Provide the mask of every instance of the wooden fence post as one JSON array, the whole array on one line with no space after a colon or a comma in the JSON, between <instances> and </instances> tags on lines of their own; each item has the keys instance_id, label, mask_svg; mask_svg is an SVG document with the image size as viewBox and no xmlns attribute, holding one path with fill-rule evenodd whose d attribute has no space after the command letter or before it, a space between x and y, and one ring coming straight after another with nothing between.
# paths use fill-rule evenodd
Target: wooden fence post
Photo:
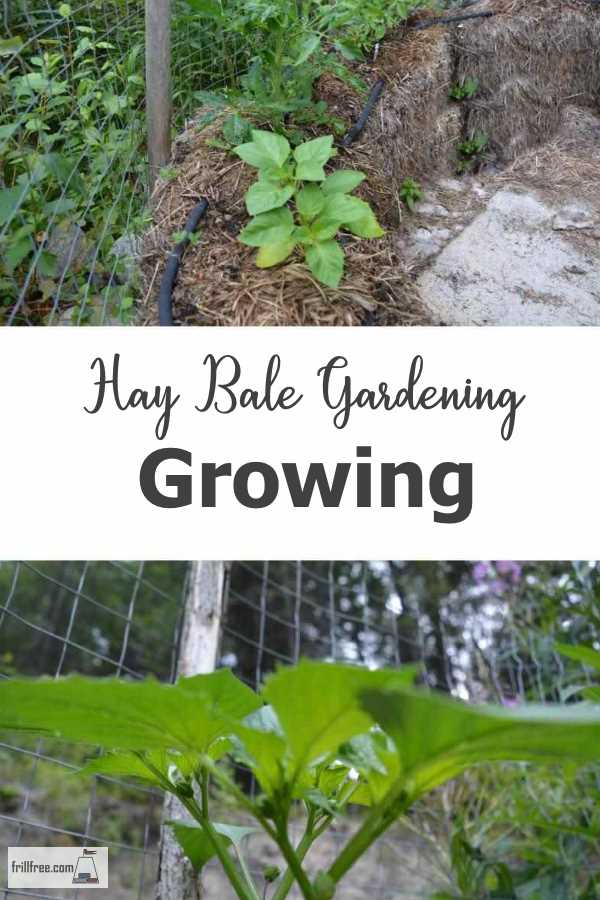
<instances>
[{"instance_id":1,"label":"wooden fence post","mask_svg":"<svg viewBox=\"0 0 600 900\"><path fill-rule=\"evenodd\" d=\"M150 191L152 189L160 169L168 163L171 153L171 118L172 106L171 83L171 0L145 0L146 56L146 102Z\"/></svg>"},{"instance_id":2,"label":"wooden fence post","mask_svg":"<svg viewBox=\"0 0 600 900\"><path fill-rule=\"evenodd\" d=\"M188 676L212 672L216 667L220 636L225 570L224 562L195 562L191 567L181 639L178 666L178 676ZM159 878L157 888L156 900L197 900L201 895L198 881L169 830L165 829L162 835ZM190 818L177 799L170 794L164 801L163 821Z\"/></svg>"}]
</instances>

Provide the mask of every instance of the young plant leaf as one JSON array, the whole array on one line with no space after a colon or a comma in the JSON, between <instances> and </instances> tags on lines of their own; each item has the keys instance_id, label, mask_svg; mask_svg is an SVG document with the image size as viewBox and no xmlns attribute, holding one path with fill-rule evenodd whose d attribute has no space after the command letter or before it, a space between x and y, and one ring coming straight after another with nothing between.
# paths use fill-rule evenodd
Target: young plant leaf
<instances>
[{"instance_id":1,"label":"young plant leaf","mask_svg":"<svg viewBox=\"0 0 600 900\"><path fill-rule=\"evenodd\" d=\"M339 244L334 240L318 241L318 242L308 247L306 253L306 260L313 275L324 284L337 289L343 276L344 264L344 253Z\"/></svg>"},{"instance_id":2,"label":"young plant leaf","mask_svg":"<svg viewBox=\"0 0 600 900\"><path fill-rule=\"evenodd\" d=\"M308 184L299 192L296 198L296 207L301 217L307 221L311 221L318 216L324 207L326 198L319 186L315 184Z\"/></svg>"},{"instance_id":3,"label":"young plant leaf","mask_svg":"<svg viewBox=\"0 0 600 900\"><path fill-rule=\"evenodd\" d=\"M262 213L254 218L242 231L239 236L240 241L250 246L261 247L270 244L279 244L289 240L294 229L294 220L291 212L286 206L281 208Z\"/></svg>"},{"instance_id":4,"label":"young plant leaf","mask_svg":"<svg viewBox=\"0 0 600 900\"><path fill-rule=\"evenodd\" d=\"M250 165L258 169L273 168L279 168L283 166L289 157L291 149L290 145L286 138L268 131L252 130L252 141L239 146L232 151Z\"/></svg>"},{"instance_id":5,"label":"young plant leaf","mask_svg":"<svg viewBox=\"0 0 600 900\"><path fill-rule=\"evenodd\" d=\"M253 216L284 206L290 200L294 193L294 188L291 184L280 188L277 183L264 180L258 180L248 190L245 197L246 207L249 214Z\"/></svg>"},{"instance_id":6,"label":"young plant leaf","mask_svg":"<svg viewBox=\"0 0 600 900\"><path fill-rule=\"evenodd\" d=\"M334 219L321 215L312 223L309 229L308 237L319 242L323 242L335 237L343 225L339 219Z\"/></svg>"},{"instance_id":7,"label":"young plant leaf","mask_svg":"<svg viewBox=\"0 0 600 900\"><path fill-rule=\"evenodd\" d=\"M281 784L283 771L283 763L286 747L284 739L274 732L256 730L249 727L237 726L235 732L240 742L240 747L235 755L251 769L266 794L273 794Z\"/></svg>"},{"instance_id":8,"label":"young plant leaf","mask_svg":"<svg viewBox=\"0 0 600 900\"><path fill-rule=\"evenodd\" d=\"M365 180L366 174L356 170L339 170L327 176L322 186L322 190L326 195L340 193L346 194L351 192Z\"/></svg>"},{"instance_id":9,"label":"young plant leaf","mask_svg":"<svg viewBox=\"0 0 600 900\"><path fill-rule=\"evenodd\" d=\"M294 157L297 163L296 176L297 180L312 181L320 181L325 178L324 167L328 160L337 153L333 148L333 136L327 135L304 143L295 148Z\"/></svg>"},{"instance_id":10,"label":"young plant leaf","mask_svg":"<svg viewBox=\"0 0 600 900\"><path fill-rule=\"evenodd\" d=\"M160 787L160 781L143 762L138 756L132 753L105 753L105 754L89 761L76 773L82 776L101 775L117 777L131 777ZM152 765L167 777L169 761L166 753L161 751L154 751L148 754L148 758Z\"/></svg>"},{"instance_id":11,"label":"young plant leaf","mask_svg":"<svg viewBox=\"0 0 600 900\"><path fill-rule=\"evenodd\" d=\"M311 764L320 758L336 752L341 745L355 736L367 732L373 724L373 719L361 704L360 695L369 687L390 687L412 683L416 671L411 667L395 670L370 671L351 666L301 661L297 667L280 669L267 679L262 695L273 707L285 736L295 769Z\"/></svg>"},{"instance_id":12,"label":"young plant leaf","mask_svg":"<svg viewBox=\"0 0 600 900\"><path fill-rule=\"evenodd\" d=\"M370 209L363 219L356 219L347 225L348 230L353 234L359 237L369 239L382 237L385 233L378 222L373 212Z\"/></svg>"},{"instance_id":13,"label":"young plant leaf","mask_svg":"<svg viewBox=\"0 0 600 900\"><path fill-rule=\"evenodd\" d=\"M207 833L201 827L189 826L179 822L166 822L171 828L176 839L186 856L196 871L200 872L215 854L213 845ZM225 839L226 846L239 846L245 838L257 832L259 829L216 823L212 823L214 830Z\"/></svg>"},{"instance_id":14,"label":"young plant leaf","mask_svg":"<svg viewBox=\"0 0 600 900\"><path fill-rule=\"evenodd\" d=\"M292 253L296 244L295 238L277 243L268 244L260 247L256 259L256 263L259 268L270 268L286 260Z\"/></svg>"},{"instance_id":15,"label":"young plant leaf","mask_svg":"<svg viewBox=\"0 0 600 900\"><path fill-rule=\"evenodd\" d=\"M472 706L430 692L402 688L398 690L366 690L361 698L363 707L391 737L396 746L400 764L400 781L413 799L457 776L471 765L496 761L527 761L541 763L588 762L600 759L600 708L583 704L568 707L532 706L511 710L484 705Z\"/></svg>"}]
</instances>

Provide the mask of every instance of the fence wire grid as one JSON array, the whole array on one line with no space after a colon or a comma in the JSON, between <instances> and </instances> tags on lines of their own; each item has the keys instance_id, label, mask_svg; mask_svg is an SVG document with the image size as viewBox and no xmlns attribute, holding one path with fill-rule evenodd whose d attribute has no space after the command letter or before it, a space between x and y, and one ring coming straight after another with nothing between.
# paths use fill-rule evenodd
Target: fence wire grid
<instances>
[{"instance_id":1,"label":"fence wire grid","mask_svg":"<svg viewBox=\"0 0 600 900\"><path fill-rule=\"evenodd\" d=\"M543 585L517 562L500 565L461 563L379 562L236 562L226 567L217 661L256 688L278 664L290 664L303 657L350 662L373 668L419 662L426 683L468 700L494 699L504 703L561 700L574 682L555 650L553 636L523 626L542 610L549 589L566 611L569 634L574 642L591 640L586 618L572 612L587 605L598 618L597 590L586 584L595 567L585 564L570 571L569 564L549 564ZM72 672L138 678L149 674L169 682L177 676L187 609L188 622L194 563L51 563L0 563L0 677L19 675L65 675ZM116 778L77 779L73 774L88 754L49 740L0 738L0 845L108 845L111 856L111 900L145 900L155 897L159 869L162 801L153 791ZM351 886L339 889L340 900L352 900L369 894L376 900L415 900L449 884L448 861L437 845L436 836L451 829L452 814L440 807L421 810L418 829L407 826L387 836L357 868ZM219 899L229 896L217 866L207 868L203 897ZM347 837L353 822L337 825L322 852L328 858ZM0 900L46 895L7 889L4 874L0 883ZM269 847L259 841L253 849L252 864L271 862ZM74 889L54 900L80 898ZM576 672L576 682L587 676L583 669Z\"/></svg>"},{"instance_id":2,"label":"fence wire grid","mask_svg":"<svg viewBox=\"0 0 600 900\"><path fill-rule=\"evenodd\" d=\"M140 236L148 222L148 181L145 80L145 0L73 0L68 4L46 0L1 0L0 15L0 324L128 324L134 316L134 301L139 295ZM223 89L240 75L247 63L248 51L240 42L220 34L217 25L194 15L185 0L173 0L171 17L173 125L180 129L191 112L200 105L196 92ZM222 73L215 62L215 41L227 41L228 72Z\"/></svg>"}]
</instances>

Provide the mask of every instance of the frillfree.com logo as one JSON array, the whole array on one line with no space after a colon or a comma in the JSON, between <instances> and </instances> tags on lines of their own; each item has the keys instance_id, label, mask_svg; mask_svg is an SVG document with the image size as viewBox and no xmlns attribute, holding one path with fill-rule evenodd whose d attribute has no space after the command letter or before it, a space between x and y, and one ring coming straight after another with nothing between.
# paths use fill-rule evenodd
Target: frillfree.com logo
<instances>
[{"instance_id":1,"label":"frillfree.com logo","mask_svg":"<svg viewBox=\"0 0 600 900\"><path fill-rule=\"evenodd\" d=\"M26 889L45 888L51 889L62 888L108 888L108 848L83 848L9 847L7 856L8 888L22 888Z\"/></svg>"}]
</instances>

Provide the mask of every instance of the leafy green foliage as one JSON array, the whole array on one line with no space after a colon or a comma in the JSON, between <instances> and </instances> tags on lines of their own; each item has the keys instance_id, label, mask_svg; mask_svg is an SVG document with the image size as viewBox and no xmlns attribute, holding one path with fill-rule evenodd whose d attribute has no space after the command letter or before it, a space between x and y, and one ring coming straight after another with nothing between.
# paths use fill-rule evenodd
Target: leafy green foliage
<instances>
[{"instance_id":1,"label":"leafy green foliage","mask_svg":"<svg viewBox=\"0 0 600 900\"><path fill-rule=\"evenodd\" d=\"M10 679L0 682L0 729L55 736L76 743L100 744L106 755L86 766L84 773L103 772L144 779L177 796L197 824L172 823L174 833L197 870L216 854L239 900L256 900L260 895L244 859L243 843L252 830L247 827L211 822L210 789L213 783L247 813L278 846L289 868L283 875L265 874L265 892L272 882L275 900L283 900L296 882L305 900L332 900L339 882L374 841L422 795L470 767L488 761L513 760L560 763L582 763L600 758L600 708L590 704L530 707L515 710L484 706L470 706L411 686L415 674L412 669L370 671L349 666L304 662L271 675L259 696L225 671L181 680L175 685L80 678L38 681ZM349 805L356 802L371 804L368 815L328 870L311 881L302 863L311 846ZM459 832L453 844L455 867L461 871L460 884L481 881L498 898L508 888L510 872L495 861L490 862ZM242 761L255 774L263 793L249 798L231 778L226 760ZM306 811L306 832L296 848L292 847L288 834L291 811L300 802ZM285 164L280 143L264 140L261 150L276 167Z\"/></svg>"},{"instance_id":2,"label":"leafy green foliage","mask_svg":"<svg viewBox=\"0 0 600 900\"><path fill-rule=\"evenodd\" d=\"M175 836L185 855L196 871L200 872L203 868L216 854L215 848L205 831L199 827L188 826L177 822L169 823ZM256 828L229 825L218 823L213 823L213 828L224 840L224 846L240 847L246 838L257 832Z\"/></svg>"},{"instance_id":3,"label":"leafy green foliage","mask_svg":"<svg viewBox=\"0 0 600 900\"><path fill-rule=\"evenodd\" d=\"M247 192L245 197L248 213L254 217L238 236L244 244L259 248L256 261L260 268L272 267L288 259L298 246L304 250L307 264L315 277L328 286L337 287L343 277L344 255L342 248L335 238L342 228L362 238L377 238L384 234L368 203L349 194L365 177L362 173L351 170L342 170L327 176L324 167L336 153L331 134L302 143L293 150L285 137L266 131L252 130L252 140L237 147L234 152L244 161L259 171L258 179ZM294 198L295 215L287 204Z\"/></svg>"},{"instance_id":4,"label":"leafy green foliage","mask_svg":"<svg viewBox=\"0 0 600 900\"><path fill-rule=\"evenodd\" d=\"M600 879L600 826L597 766L577 768L493 766L479 769L474 779L472 772L458 789L465 788L473 806L465 816L458 795L452 795L455 827L450 846L453 889L439 895L437 900L460 900L504 898L547 900L562 897L578 900L594 900Z\"/></svg>"},{"instance_id":5,"label":"leafy green foliage","mask_svg":"<svg viewBox=\"0 0 600 900\"><path fill-rule=\"evenodd\" d=\"M489 142L488 136L481 132L476 132L472 137L458 145L459 161L457 169L458 173L463 173L472 169L476 166L487 147Z\"/></svg>"},{"instance_id":6,"label":"leafy green foliage","mask_svg":"<svg viewBox=\"0 0 600 900\"><path fill-rule=\"evenodd\" d=\"M478 79L471 77L467 77L452 86L449 93L450 98L457 101L461 101L467 99L474 97L479 89L479 83Z\"/></svg>"},{"instance_id":7,"label":"leafy green foliage","mask_svg":"<svg viewBox=\"0 0 600 900\"><path fill-rule=\"evenodd\" d=\"M228 104L283 129L291 116L295 127L305 124L322 125L341 133L345 124L329 115L326 104L313 98L314 83L326 72L330 72L364 92L365 87L342 62L340 56L349 59L358 59L391 28L398 25L417 4L414 0L395 0L391 3L373 0L366 4L348 0L334 4L324 4L317 0L278 0L237 0L222 6L213 0L186 0L193 15L219 25L228 46L236 38L243 47L250 47L252 55L247 69L238 82L221 98ZM332 46L339 54L329 52Z\"/></svg>"},{"instance_id":8,"label":"leafy green foliage","mask_svg":"<svg viewBox=\"0 0 600 900\"><path fill-rule=\"evenodd\" d=\"M72 18L70 7L63 3L64 52L46 28L40 40L24 42L18 37L2 43L4 67L0 76L0 154L4 162L0 190L0 225L5 227L0 242L0 309L12 306L26 284L25 300L34 322L42 320L52 309L56 295L68 306L91 307L127 318L128 276L122 264L110 252L115 239L144 225L141 199L136 198L136 179L144 174L139 142L143 139L143 46L140 36L132 32L129 50L123 55L114 44L101 39L88 16L85 25Z\"/></svg>"},{"instance_id":9,"label":"leafy green foliage","mask_svg":"<svg viewBox=\"0 0 600 900\"><path fill-rule=\"evenodd\" d=\"M404 202L408 209L413 212L417 203L423 199L424 195L422 188L417 182L412 179L405 179L400 188L399 193L399 197L402 202Z\"/></svg>"},{"instance_id":10,"label":"leafy green foliage","mask_svg":"<svg viewBox=\"0 0 600 900\"><path fill-rule=\"evenodd\" d=\"M561 655L581 664L598 672L600 678L600 652L589 647L583 646L574 646L561 643L556 643L556 649ZM600 702L600 684L590 686L591 685L577 685L568 693L580 693L583 697L596 703Z\"/></svg>"}]
</instances>

